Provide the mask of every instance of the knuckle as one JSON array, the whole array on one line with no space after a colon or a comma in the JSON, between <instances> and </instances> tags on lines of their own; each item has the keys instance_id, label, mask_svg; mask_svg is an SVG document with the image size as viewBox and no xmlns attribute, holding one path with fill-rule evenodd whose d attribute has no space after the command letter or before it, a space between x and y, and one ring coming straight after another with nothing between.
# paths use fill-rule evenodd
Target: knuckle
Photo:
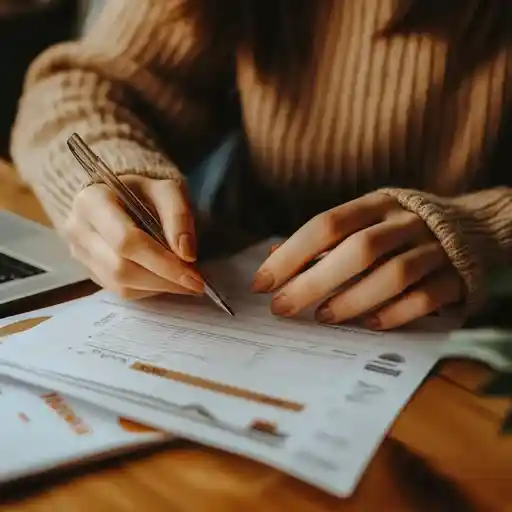
<instances>
[{"instance_id":1,"label":"knuckle","mask_svg":"<svg viewBox=\"0 0 512 512\"><path fill-rule=\"evenodd\" d=\"M411 309L409 303L399 300L375 315L376 324L378 325L380 330L389 330L400 326L410 318Z\"/></svg>"},{"instance_id":2,"label":"knuckle","mask_svg":"<svg viewBox=\"0 0 512 512\"><path fill-rule=\"evenodd\" d=\"M401 213L403 216L408 222L409 223L413 225L424 225L424 222L422 218L415 212L414 212L407 210L403 210Z\"/></svg>"},{"instance_id":3,"label":"knuckle","mask_svg":"<svg viewBox=\"0 0 512 512\"><path fill-rule=\"evenodd\" d=\"M404 216L406 220L408 228L415 233L425 235L433 235L430 229L423 219L417 214L413 212L404 212Z\"/></svg>"},{"instance_id":4,"label":"knuckle","mask_svg":"<svg viewBox=\"0 0 512 512\"><path fill-rule=\"evenodd\" d=\"M354 256L361 264L365 268L371 265L376 259L378 255L378 240L374 234L363 231L350 236L347 240L347 245L349 249Z\"/></svg>"},{"instance_id":5,"label":"knuckle","mask_svg":"<svg viewBox=\"0 0 512 512\"><path fill-rule=\"evenodd\" d=\"M337 241L340 236L340 223L337 215L334 212L329 211L318 214L314 217L311 222L311 226L315 231L319 233L321 238L325 240L332 241Z\"/></svg>"},{"instance_id":6,"label":"knuckle","mask_svg":"<svg viewBox=\"0 0 512 512\"><path fill-rule=\"evenodd\" d=\"M390 267L390 273L393 284L396 291L400 291L407 287L410 283L411 279L411 272L410 265L407 264L407 262L399 258L395 258L389 263Z\"/></svg>"},{"instance_id":7,"label":"knuckle","mask_svg":"<svg viewBox=\"0 0 512 512\"><path fill-rule=\"evenodd\" d=\"M384 193L380 191L372 191L361 198L361 202L370 208L378 208L384 216L388 211L398 208L402 209L399 201L394 197L388 194Z\"/></svg>"},{"instance_id":8,"label":"knuckle","mask_svg":"<svg viewBox=\"0 0 512 512\"><path fill-rule=\"evenodd\" d=\"M128 261L122 258L114 258L111 264L109 273L112 280L116 283L121 283L125 282L128 276L129 272L129 268L130 266Z\"/></svg>"},{"instance_id":9,"label":"knuckle","mask_svg":"<svg viewBox=\"0 0 512 512\"><path fill-rule=\"evenodd\" d=\"M418 308L422 313L428 313L437 310L441 305L439 302L432 294L425 290L423 290L418 292L417 298L417 302Z\"/></svg>"},{"instance_id":10,"label":"knuckle","mask_svg":"<svg viewBox=\"0 0 512 512\"><path fill-rule=\"evenodd\" d=\"M143 234L140 230L135 227L124 230L123 233L117 239L113 241L113 247L116 253L121 256L130 256L143 242Z\"/></svg>"},{"instance_id":11,"label":"knuckle","mask_svg":"<svg viewBox=\"0 0 512 512\"><path fill-rule=\"evenodd\" d=\"M378 330L386 330L393 327L395 321L393 317L392 312L386 311L382 311L373 314L373 320L369 327L378 326Z\"/></svg>"}]
</instances>

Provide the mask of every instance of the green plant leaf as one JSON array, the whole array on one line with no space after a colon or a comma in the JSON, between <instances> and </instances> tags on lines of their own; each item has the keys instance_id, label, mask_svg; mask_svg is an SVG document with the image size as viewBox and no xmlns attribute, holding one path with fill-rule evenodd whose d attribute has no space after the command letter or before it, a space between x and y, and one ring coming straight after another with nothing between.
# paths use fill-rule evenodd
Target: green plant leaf
<instances>
[{"instance_id":1,"label":"green plant leaf","mask_svg":"<svg viewBox=\"0 0 512 512\"><path fill-rule=\"evenodd\" d=\"M512 435L512 410L510 410L507 415L501 427L501 434L504 435Z\"/></svg>"},{"instance_id":2,"label":"green plant leaf","mask_svg":"<svg viewBox=\"0 0 512 512\"><path fill-rule=\"evenodd\" d=\"M483 386L481 390L482 393L487 396L498 397L512 397L512 373L499 373Z\"/></svg>"}]
</instances>

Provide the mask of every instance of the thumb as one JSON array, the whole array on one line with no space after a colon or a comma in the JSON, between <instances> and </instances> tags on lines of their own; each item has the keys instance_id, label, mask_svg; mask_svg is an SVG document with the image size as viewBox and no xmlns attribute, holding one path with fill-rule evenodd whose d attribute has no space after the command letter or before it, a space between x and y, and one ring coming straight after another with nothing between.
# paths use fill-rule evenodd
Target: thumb
<instances>
[{"instance_id":1,"label":"thumb","mask_svg":"<svg viewBox=\"0 0 512 512\"><path fill-rule=\"evenodd\" d=\"M188 198L185 185L172 180L151 180L146 192L153 204L161 221L165 237L169 244L172 250L178 257L187 262L192 262L196 260L197 256L197 245L194 219Z\"/></svg>"}]
</instances>

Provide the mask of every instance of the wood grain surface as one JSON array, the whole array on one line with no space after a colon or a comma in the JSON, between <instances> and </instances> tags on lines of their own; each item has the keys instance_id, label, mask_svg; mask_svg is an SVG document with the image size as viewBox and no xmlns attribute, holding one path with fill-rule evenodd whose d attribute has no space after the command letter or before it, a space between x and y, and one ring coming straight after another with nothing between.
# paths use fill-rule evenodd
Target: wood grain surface
<instances>
[{"instance_id":1,"label":"wood grain surface","mask_svg":"<svg viewBox=\"0 0 512 512\"><path fill-rule=\"evenodd\" d=\"M492 374L485 366L464 361L446 361L438 366L403 411L375 455L354 495L346 500L336 499L279 472L249 460L183 441L179 441L101 463L87 464L42 478L0 489L0 512L34 512L38 511L87 512L179 511L184 512L219 511L311 512L344 511L379 512L466 511L501 512L512 511L512 438L499 437L499 426L510 400L479 397L478 389ZM32 219L48 224L48 219L28 188L20 183L11 167L0 164L0 208L6 208ZM68 290L59 299L64 302L71 295Z\"/></svg>"}]
</instances>

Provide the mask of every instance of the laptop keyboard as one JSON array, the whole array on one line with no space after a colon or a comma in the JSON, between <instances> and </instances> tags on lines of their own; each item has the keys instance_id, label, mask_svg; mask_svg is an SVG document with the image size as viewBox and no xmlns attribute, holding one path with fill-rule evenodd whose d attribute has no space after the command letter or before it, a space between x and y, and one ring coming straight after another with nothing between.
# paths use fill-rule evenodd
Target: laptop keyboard
<instances>
[{"instance_id":1,"label":"laptop keyboard","mask_svg":"<svg viewBox=\"0 0 512 512\"><path fill-rule=\"evenodd\" d=\"M45 271L41 269L1 253L0 254L0 284L25 278L45 273Z\"/></svg>"}]
</instances>

